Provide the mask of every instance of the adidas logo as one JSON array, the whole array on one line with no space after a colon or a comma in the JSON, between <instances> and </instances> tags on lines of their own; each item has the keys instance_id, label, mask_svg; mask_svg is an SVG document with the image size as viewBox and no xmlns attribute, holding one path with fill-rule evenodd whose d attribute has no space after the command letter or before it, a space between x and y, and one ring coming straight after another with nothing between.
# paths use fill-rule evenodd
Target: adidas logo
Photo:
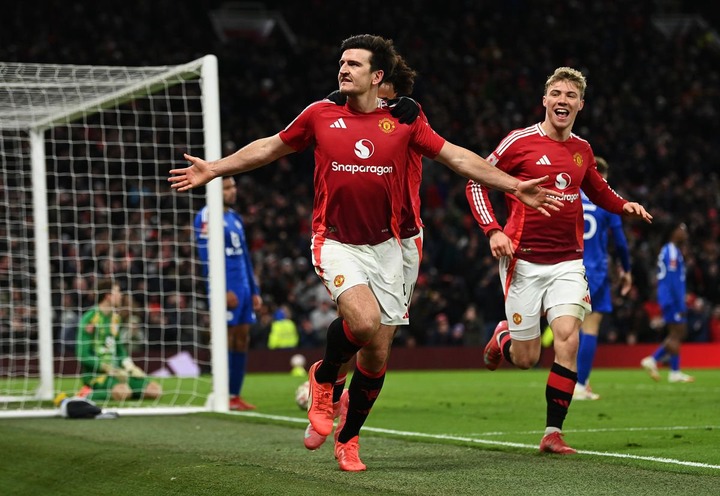
<instances>
[{"instance_id":1,"label":"adidas logo","mask_svg":"<svg viewBox=\"0 0 720 496\"><path fill-rule=\"evenodd\" d=\"M551 165L551 163L547 156L545 155L544 155L535 163L538 165Z\"/></svg>"},{"instance_id":2,"label":"adidas logo","mask_svg":"<svg viewBox=\"0 0 720 496\"><path fill-rule=\"evenodd\" d=\"M334 128L347 129L347 127L345 123L344 122L343 118L340 118L330 125L330 128Z\"/></svg>"}]
</instances>

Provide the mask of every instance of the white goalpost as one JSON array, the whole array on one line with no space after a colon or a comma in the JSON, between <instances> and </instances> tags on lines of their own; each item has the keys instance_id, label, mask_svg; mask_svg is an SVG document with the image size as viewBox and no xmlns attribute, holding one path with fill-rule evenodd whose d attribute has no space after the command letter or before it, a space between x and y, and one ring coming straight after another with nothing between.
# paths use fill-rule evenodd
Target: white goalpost
<instances>
[{"instance_id":1,"label":"white goalpost","mask_svg":"<svg viewBox=\"0 0 720 496\"><path fill-rule=\"evenodd\" d=\"M215 160L221 156L217 58L209 55L183 65L147 67L83 66L0 62L0 340L0 417L53 416L59 412L52 401L60 391L72 396L83 386L75 350L78 324L81 314L97 303L97 282L111 277L131 297L120 310L120 334L136 364L164 388L161 398L98 403L124 414L164 414L228 410L228 379L221 179L214 180L203 190L175 194L167 180L169 170L183 164L183 151ZM195 214L206 202L209 206L210 302L197 255L193 223Z\"/></svg>"}]
</instances>

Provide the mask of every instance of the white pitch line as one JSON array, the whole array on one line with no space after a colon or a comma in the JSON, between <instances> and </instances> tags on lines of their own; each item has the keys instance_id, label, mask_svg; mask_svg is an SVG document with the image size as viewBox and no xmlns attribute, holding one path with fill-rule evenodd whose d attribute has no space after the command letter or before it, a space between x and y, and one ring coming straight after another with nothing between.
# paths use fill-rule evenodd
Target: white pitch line
<instances>
[{"instance_id":1,"label":"white pitch line","mask_svg":"<svg viewBox=\"0 0 720 496\"><path fill-rule=\"evenodd\" d=\"M707 425L709 426L684 426L654 427L629 427L607 428L583 429L564 429L563 433L590 433L613 432L635 432L652 431L705 430L720 430L720 426ZM474 436L501 436L521 434L543 434L545 430L533 430L529 431L520 431L508 432L498 431L471 433Z\"/></svg>"},{"instance_id":2,"label":"white pitch line","mask_svg":"<svg viewBox=\"0 0 720 496\"><path fill-rule=\"evenodd\" d=\"M499 441L459 436L423 433L370 427L364 426L362 430L366 431L389 434L400 436L465 442L469 443L518 448L525 448L537 451L539 445ZM657 457L635 455L619 453L578 450L579 454L602 456L616 458L639 460L660 463L692 467L705 468L720 470L720 465L713 465L704 463ZM300 418L265 414L253 412L230 412L236 415L282 421L294 423L307 424L307 418ZM651 430L692 429L692 427L647 429L641 428L627 428L635 430ZM537 433L534 431L527 431L518 434ZM584 432L579 430L570 432ZM536 431L540 434L544 431ZM714 425L709 427L716 428Z\"/></svg>"}]
</instances>

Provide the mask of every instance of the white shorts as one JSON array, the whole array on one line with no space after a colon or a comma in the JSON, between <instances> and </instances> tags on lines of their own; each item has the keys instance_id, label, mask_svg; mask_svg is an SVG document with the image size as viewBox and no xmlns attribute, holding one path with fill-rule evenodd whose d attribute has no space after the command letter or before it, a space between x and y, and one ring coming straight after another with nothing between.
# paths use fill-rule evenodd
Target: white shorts
<instances>
[{"instance_id":1,"label":"white shorts","mask_svg":"<svg viewBox=\"0 0 720 496\"><path fill-rule=\"evenodd\" d=\"M418 277L420 265L422 258L423 240L424 233L422 227L418 234L412 237L401 239L402 252L403 258L403 271L404 287L407 307L409 308L412 297Z\"/></svg>"},{"instance_id":2,"label":"white shorts","mask_svg":"<svg viewBox=\"0 0 720 496\"><path fill-rule=\"evenodd\" d=\"M404 325L408 323L403 273L403 256L400 243L395 237L376 245L357 245L345 244L319 236L314 235L312 239L312 261L316 272L330 293L334 302L346 290L354 286L363 284L368 286L377 300L381 311L381 323L385 325Z\"/></svg>"},{"instance_id":3,"label":"white shorts","mask_svg":"<svg viewBox=\"0 0 720 496\"><path fill-rule=\"evenodd\" d=\"M540 320L543 313L554 307L558 307L556 312L552 313L552 318L564 315L571 315L582 319L583 314L591 311L589 288L585 274L585 268L582 260L567 261L556 264L539 264L508 257L502 257L499 264L500 277L505 296L505 310L512 339L522 341L534 339L540 337Z\"/></svg>"}]
</instances>

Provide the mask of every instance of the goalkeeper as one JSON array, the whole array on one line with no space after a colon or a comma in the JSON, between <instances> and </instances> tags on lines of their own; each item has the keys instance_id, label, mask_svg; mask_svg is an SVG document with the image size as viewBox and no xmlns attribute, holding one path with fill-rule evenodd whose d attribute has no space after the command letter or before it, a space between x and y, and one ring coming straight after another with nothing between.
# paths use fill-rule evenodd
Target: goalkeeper
<instances>
[{"instance_id":1,"label":"goalkeeper","mask_svg":"<svg viewBox=\"0 0 720 496\"><path fill-rule=\"evenodd\" d=\"M123 292L118 284L109 279L100 279L97 285L99 303L84 313L78 326L77 343L77 356L82 368L84 386L78 395L88 397L94 400L104 400L110 398L117 401L121 401L132 398L158 398L162 392L160 384L147 378L146 373L133 362L120 340L121 317L119 311L123 301Z\"/></svg>"}]
</instances>

